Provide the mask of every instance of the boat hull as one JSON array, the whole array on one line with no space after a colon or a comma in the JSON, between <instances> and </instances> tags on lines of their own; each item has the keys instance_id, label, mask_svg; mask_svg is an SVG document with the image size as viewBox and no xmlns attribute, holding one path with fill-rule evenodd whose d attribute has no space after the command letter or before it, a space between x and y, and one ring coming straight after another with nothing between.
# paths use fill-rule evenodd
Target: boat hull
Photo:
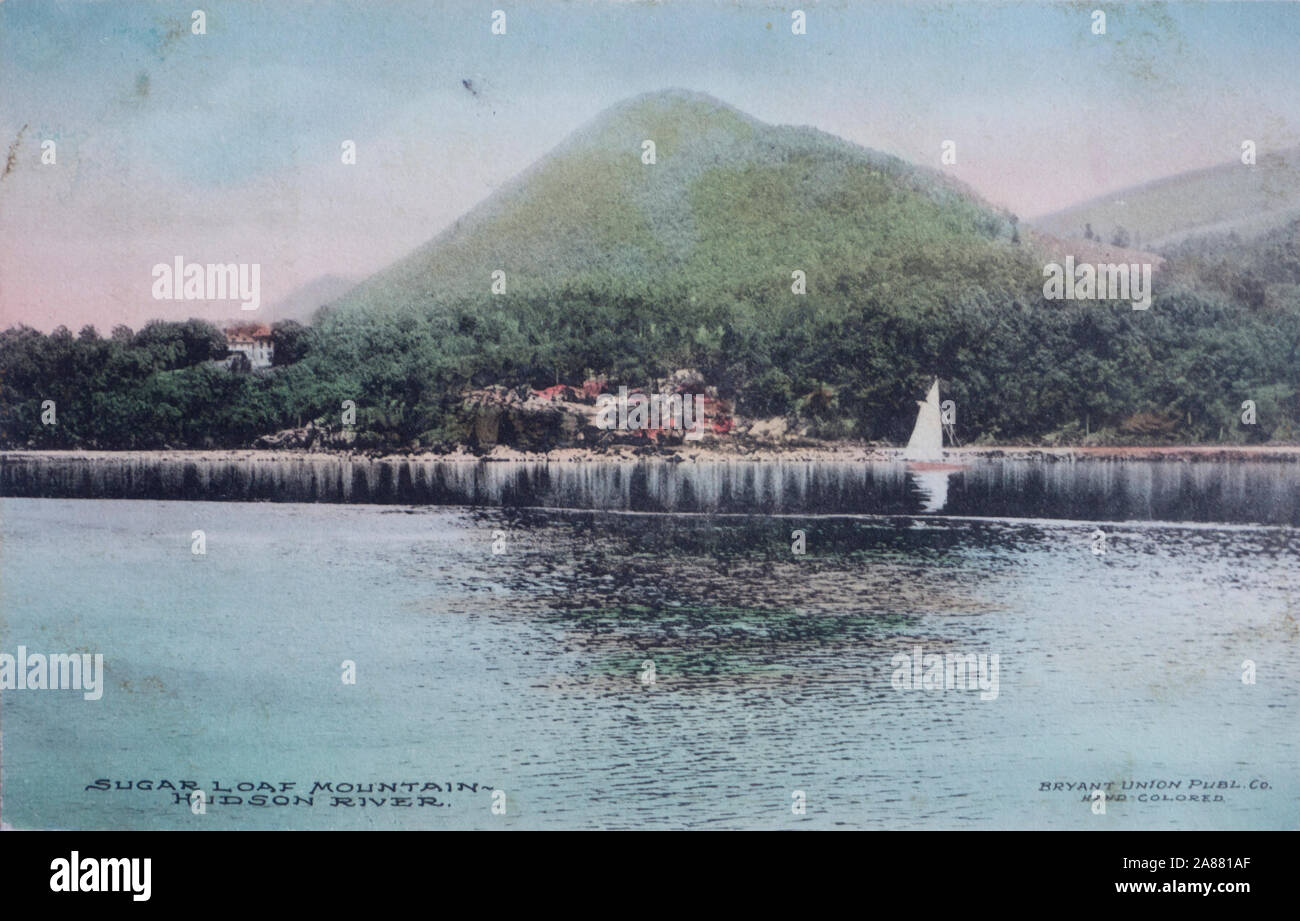
<instances>
[{"instance_id":1,"label":"boat hull","mask_svg":"<svg viewBox=\"0 0 1300 921\"><path fill-rule=\"evenodd\" d=\"M970 465L953 463L935 462L908 461L906 464L906 469L919 472L933 472L938 471L953 472L968 469Z\"/></svg>"}]
</instances>

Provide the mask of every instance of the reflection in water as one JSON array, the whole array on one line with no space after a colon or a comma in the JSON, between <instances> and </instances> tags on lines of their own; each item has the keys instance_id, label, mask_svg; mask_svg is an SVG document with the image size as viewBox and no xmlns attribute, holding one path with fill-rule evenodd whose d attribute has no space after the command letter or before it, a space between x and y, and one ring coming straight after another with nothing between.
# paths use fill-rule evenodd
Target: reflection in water
<instances>
[{"instance_id":1,"label":"reflection in water","mask_svg":"<svg viewBox=\"0 0 1300 921\"><path fill-rule=\"evenodd\" d=\"M475 514L488 527L503 527L520 538L501 576L510 592L507 608L526 621L544 620L562 633L565 643L593 657L580 672L547 678L564 686L619 687L632 663L652 658L663 681L680 690L722 684L734 687L862 682L862 667L919 643L940 653L955 641L954 633L925 627L925 615L971 616L993 613L1001 607L982 597L980 584L1006 569L1005 562L970 568L959 563L961 546L993 548L1014 546L1013 534L987 522L960 529L917 527L908 519L865 521L843 517L803 521L750 517L715 520L708 517L493 511ZM803 530L806 554L791 553L791 529Z\"/></svg>"},{"instance_id":2,"label":"reflection in water","mask_svg":"<svg viewBox=\"0 0 1300 921\"><path fill-rule=\"evenodd\" d=\"M1293 461L1197 462L1134 460L981 460L953 473L910 472L903 463L736 459L675 463L657 458L573 463L456 461L424 456L375 459L336 455L252 456L236 459L186 455L85 457L72 453L56 456L15 453L0 455L0 495L28 497L196 499L424 505L521 506L661 512L915 514L925 511L967 517L1234 522L1300 525L1300 464Z\"/></svg>"},{"instance_id":3,"label":"reflection in water","mask_svg":"<svg viewBox=\"0 0 1300 921\"><path fill-rule=\"evenodd\" d=\"M921 497L922 503L922 512L931 513L942 511L947 503L949 479L952 473L948 471L935 471L909 470L908 475Z\"/></svg>"}]
</instances>

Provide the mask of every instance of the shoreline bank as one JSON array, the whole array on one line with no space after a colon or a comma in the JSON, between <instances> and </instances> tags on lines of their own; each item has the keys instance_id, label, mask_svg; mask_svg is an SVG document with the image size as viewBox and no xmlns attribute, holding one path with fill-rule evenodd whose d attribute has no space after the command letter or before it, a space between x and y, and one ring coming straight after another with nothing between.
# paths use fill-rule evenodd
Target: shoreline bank
<instances>
[{"instance_id":1,"label":"shoreline bank","mask_svg":"<svg viewBox=\"0 0 1300 921\"><path fill-rule=\"evenodd\" d=\"M811 446L714 444L667 447L615 446L603 449L565 448L544 452L526 452L500 445L485 453L464 449L443 453L431 451L336 451L277 449L152 449L146 450L0 449L0 461L42 458L127 461L188 460L212 462L261 462L310 460L433 461L444 463L516 463L569 464L656 461L679 463L753 462L866 463L904 462L902 448L847 444L826 444ZM1300 462L1300 445L1190 445L1182 446L1084 446L1062 447L1015 446L945 448L945 460L958 464L982 461L1040 461L1047 462L1140 460L1166 462Z\"/></svg>"}]
</instances>

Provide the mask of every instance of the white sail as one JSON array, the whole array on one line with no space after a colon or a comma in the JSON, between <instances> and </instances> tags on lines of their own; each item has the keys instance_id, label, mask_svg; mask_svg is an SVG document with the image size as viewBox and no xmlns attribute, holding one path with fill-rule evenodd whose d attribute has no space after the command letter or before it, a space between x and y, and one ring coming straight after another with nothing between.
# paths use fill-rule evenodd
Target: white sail
<instances>
[{"instance_id":1,"label":"white sail","mask_svg":"<svg viewBox=\"0 0 1300 921\"><path fill-rule=\"evenodd\" d=\"M937 378L932 385L924 402L918 401L919 410L914 428L903 455L905 460L924 462L941 462L943 458L943 441L939 395L939 383Z\"/></svg>"}]
</instances>

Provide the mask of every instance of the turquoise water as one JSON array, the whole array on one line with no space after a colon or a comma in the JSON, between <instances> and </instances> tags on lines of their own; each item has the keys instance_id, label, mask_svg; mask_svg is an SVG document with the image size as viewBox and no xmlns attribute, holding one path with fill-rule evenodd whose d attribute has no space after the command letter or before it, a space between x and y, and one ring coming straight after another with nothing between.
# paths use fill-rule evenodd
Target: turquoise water
<instances>
[{"instance_id":1,"label":"turquoise water","mask_svg":"<svg viewBox=\"0 0 1300 921\"><path fill-rule=\"evenodd\" d=\"M1294 828L1300 825L1300 544L1292 527L1106 522L1106 554L1093 553L1092 522L891 517L747 517L167 501L11 499L0 500L0 651L102 652L108 677L99 702L69 691L7 691L1 696L3 821L18 828L527 828L647 827ZM997 699L964 690L895 690L892 659L919 646L926 652L999 655ZM236 784L295 784L289 795L305 796L315 783L377 785L345 806L318 788L312 805L213 804L200 816L166 790L85 789L97 782L192 781L210 795L251 797ZM1105 816L1076 794L1043 783L1112 783ZM1219 795L1222 802L1137 800L1150 780L1179 782L1162 795ZM807 554L791 553L791 530L805 531ZM191 553L193 530L206 532L206 555ZM341 681L343 660L356 662L356 685ZM505 792L505 815L493 814L493 788ZM1241 682L1245 659L1256 663L1256 684Z\"/></svg>"}]
</instances>

